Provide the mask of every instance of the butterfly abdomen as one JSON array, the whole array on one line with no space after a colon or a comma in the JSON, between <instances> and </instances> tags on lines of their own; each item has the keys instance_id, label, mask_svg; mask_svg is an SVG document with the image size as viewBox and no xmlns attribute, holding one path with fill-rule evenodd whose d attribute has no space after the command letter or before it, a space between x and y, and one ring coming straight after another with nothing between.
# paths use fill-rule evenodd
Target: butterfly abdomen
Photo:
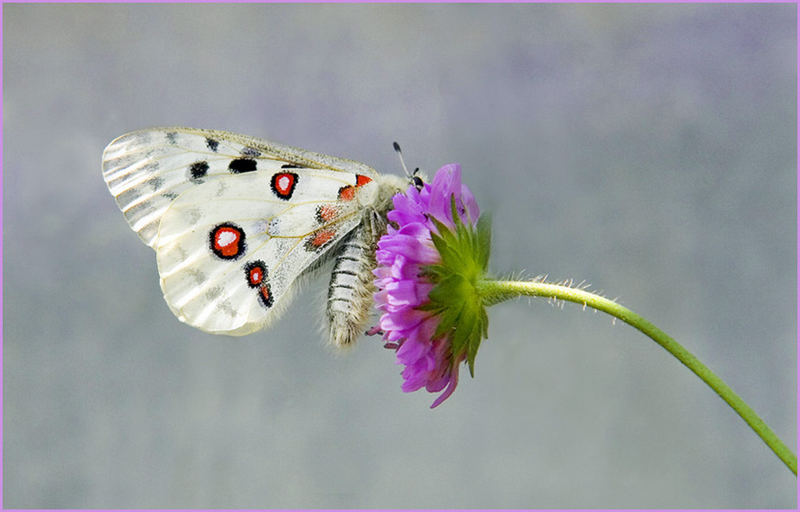
<instances>
[{"instance_id":1,"label":"butterfly abdomen","mask_svg":"<svg viewBox=\"0 0 800 512\"><path fill-rule=\"evenodd\" d=\"M372 272L375 267L374 247L369 246L365 226L359 226L345 239L337 252L329 286L326 311L329 328L329 337L331 344L338 348L350 347L364 331L369 320L369 315L373 300L372 296L375 291Z\"/></svg>"}]
</instances>

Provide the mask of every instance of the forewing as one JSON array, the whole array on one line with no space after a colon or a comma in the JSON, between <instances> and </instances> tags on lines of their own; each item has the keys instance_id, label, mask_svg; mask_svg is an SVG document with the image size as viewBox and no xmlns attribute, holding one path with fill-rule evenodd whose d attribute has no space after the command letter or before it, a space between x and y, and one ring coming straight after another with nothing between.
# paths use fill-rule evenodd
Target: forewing
<instances>
[{"instance_id":1,"label":"forewing","mask_svg":"<svg viewBox=\"0 0 800 512\"><path fill-rule=\"evenodd\" d=\"M104 152L102 166L105 180L130 226L148 246L156 248L159 224L170 203L187 190L226 176L256 172L271 175L281 169L299 167L340 171L367 176L374 179L377 174L372 168L361 163L223 131L171 127L140 130L121 136L108 145Z\"/></svg>"},{"instance_id":2,"label":"forewing","mask_svg":"<svg viewBox=\"0 0 800 512\"><path fill-rule=\"evenodd\" d=\"M294 168L271 175L259 172L223 177L190 188L173 201L161 218L156 247L161 286L167 303L180 320L205 331L220 334L244 335L262 328L275 318L286 303L293 283L301 273L328 251L361 221L358 196L366 187L357 185L360 179L354 174L321 170Z\"/></svg>"}]
</instances>

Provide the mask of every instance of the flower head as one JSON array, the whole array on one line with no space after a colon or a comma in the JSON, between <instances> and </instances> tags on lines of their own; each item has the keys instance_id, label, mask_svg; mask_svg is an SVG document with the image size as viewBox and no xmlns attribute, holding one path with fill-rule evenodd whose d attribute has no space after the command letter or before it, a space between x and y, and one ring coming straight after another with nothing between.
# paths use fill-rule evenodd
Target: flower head
<instances>
[{"instance_id":1,"label":"flower head","mask_svg":"<svg viewBox=\"0 0 800 512\"><path fill-rule=\"evenodd\" d=\"M396 350L397 362L404 365L402 390L408 393L424 387L430 392L444 391L431 406L436 407L452 394L457 384L459 363L466 360L472 374L474 370L474 361L481 339L487 335L488 319L476 285L485 274L489 255L489 229L485 217L479 218L479 209L471 192L461 181L460 165L449 164L438 170L431 184L425 184L420 190L412 184L404 194L397 194L393 199L394 209L386 216L393 223L378 243L375 301L382 314L379 324L388 348Z\"/></svg>"}]
</instances>

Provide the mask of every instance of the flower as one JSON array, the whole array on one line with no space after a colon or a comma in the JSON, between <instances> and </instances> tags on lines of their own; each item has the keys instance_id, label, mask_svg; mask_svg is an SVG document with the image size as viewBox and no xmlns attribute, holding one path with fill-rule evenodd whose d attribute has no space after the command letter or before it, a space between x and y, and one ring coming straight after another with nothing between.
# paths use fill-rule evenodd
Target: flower
<instances>
[{"instance_id":1,"label":"flower","mask_svg":"<svg viewBox=\"0 0 800 512\"><path fill-rule=\"evenodd\" d=\"M396 194L393 199L394 208L386 216L392 224L378 242L375 303L382 312L378 327L384 332L385 347L396 350L397 363L404 365L402 391L411 392L424 387L430 392L444 391L430 407L435 408L451 395L457 386L459 364L466 360L473 375L474 361L481 339L487 335L488 319L477 286L485 274L489 256L489 228L484 216L479 219L479 210L472 193L461 181L460 165L451 163L438 170L431 184L425 184L419 189L412 184L404 194Z\"/></svg>"}]
</instances>

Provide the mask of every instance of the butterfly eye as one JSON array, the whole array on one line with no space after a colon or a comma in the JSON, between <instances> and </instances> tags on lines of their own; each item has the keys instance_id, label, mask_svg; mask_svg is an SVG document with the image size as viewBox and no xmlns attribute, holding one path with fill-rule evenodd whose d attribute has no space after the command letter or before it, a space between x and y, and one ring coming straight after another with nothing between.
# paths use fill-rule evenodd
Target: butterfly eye
<instances>
[{"instance_id":1,"label":"butterfly eye","mask_svg":"<svg viewBox=\"0 0 800 512\"><path fill-rule=\"evenodd\" d=\"M422 190L424 186L424 184L423 179L416 175L412 177L413 186L414 185L418 191Z\"/></svg>"}]
</instances>

